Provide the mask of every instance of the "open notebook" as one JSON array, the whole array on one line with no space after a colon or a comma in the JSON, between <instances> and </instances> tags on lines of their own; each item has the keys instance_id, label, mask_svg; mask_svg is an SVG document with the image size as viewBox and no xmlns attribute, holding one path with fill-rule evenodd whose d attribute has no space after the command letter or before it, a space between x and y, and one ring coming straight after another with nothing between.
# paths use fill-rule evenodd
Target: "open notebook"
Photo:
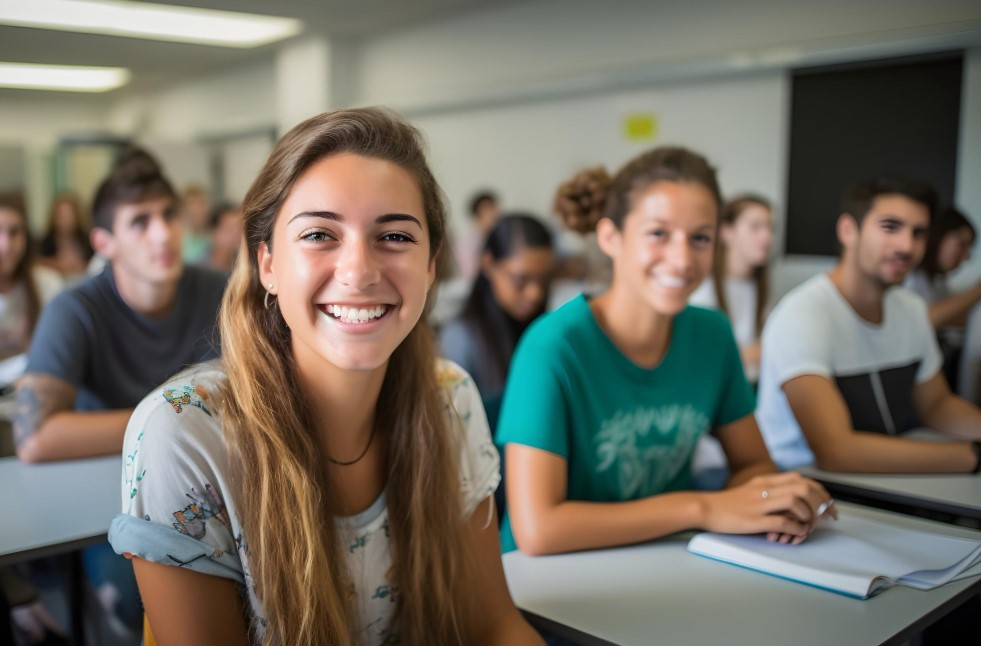
<instances>
[{"instance_id":1,"label":"open notebook","mask_svg":"<svg viewBox=\"0 0 981 646\"><path fill-rule=\"evenodd\" d=\"M843 516L839 521L820 526L801 545L788 545L770 542L760 535L736 535L705 532L695 536L688 542L688 550L692 553L858 598L867 598L893 585L904 585L925 591L965 576L981 575L981 541L954 537L914 530L861 518Z\"/></svg>"}]
</instances>

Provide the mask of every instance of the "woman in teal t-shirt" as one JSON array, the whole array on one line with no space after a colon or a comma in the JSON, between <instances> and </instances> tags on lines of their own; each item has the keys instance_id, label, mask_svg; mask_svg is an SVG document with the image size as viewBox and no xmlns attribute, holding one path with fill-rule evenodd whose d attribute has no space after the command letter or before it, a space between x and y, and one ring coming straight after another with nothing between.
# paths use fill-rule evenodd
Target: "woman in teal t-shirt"
<instances>
[{"instance_id":1,"label":"woman in teal t-shirt","mask_svg":"<svg viewBox=\"0 0 981 646\"><path fill-rule=\"evenodd\" d=\"M535 322L525 335L514 354L496 438L505 447L509 511L502 527L503 550L519 548L531 554L564 552L645 541L693 527L732 533L767 533L771 540L798 543L813 529L830 495L818 484L795 473L776 473L753 416L753 401L729 323L721 313L687 306L687 299L711 270L720 199L715 172L703 157L681 148L658 148L631 161L611 179L602 168L585 170L557 190L556 209L570 227L584 233L595 229L599 246L613 261L611 289L590 301L581 296ZM701 435L713 432L726 453L732 471L728 487L721 491L691 492L691 456Z\"/></svg>"}]
</instances>

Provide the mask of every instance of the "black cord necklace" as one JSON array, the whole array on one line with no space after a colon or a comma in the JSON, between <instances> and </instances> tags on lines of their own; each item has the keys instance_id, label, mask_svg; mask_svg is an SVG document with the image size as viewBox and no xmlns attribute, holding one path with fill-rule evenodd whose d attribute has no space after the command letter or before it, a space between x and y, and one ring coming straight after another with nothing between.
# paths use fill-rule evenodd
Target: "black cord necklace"
<instances>
[{"instance_id":1,"label":"black cord necklace","mask_svg":"<svg viewBox=\"0 0 981 646\"><path fill-rule=\"evenodd\" d=\"M349 461L340 461L333 458L328 455L325 457L332 463L339 466L350 466L360 461L367 453L372 444L376 429L376 425L373 423L368 442L362 452L355 458Z\"/></svg>"}]
</instances>

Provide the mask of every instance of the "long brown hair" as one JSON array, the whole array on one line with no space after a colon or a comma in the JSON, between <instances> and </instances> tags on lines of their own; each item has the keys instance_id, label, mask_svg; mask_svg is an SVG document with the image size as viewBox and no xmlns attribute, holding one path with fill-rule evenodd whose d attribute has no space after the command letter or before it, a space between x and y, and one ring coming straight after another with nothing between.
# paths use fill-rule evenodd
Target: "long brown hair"
<instances>
[{"instance_id":1,"label":"long brown hair","mask_svg":"<svg viewBox=\"0 0 981 646\"><path fill-rule=\"evenodd\" d=\"M330 155L350 153L397 163L416 179L423 197L433 259L442 267L446 212L442 194L426 162L418 131L393 113L378 108L332 111L301 123L280 139L244 201L245 251L238 256L221 308L220 324L227 381L219 393L218 408L230 454L233 489L242 520L252 578L266 618L265 644L350 644L358 642L349 597L350 582L330 511L335 497L314 438L311 407L297 383L288 329L277 307L266 309L256 253L261 243L271 244L276 215L296 180L314 163ZM388 433L388 479L386 493L392 542L393 575L399 594L394 627L404 643L461 643L468 608L469 561L459 491L459 447L443 411L448 406L435 376L436 351L425 315L391 356L376 408L377 433Z\"/></svg>"},{"instance_id":2,"label":"long brown hair","mask_svg":"<svg viewBox=\"0 0 981 646\"><path fill-rule=\"evenodd\" d=\"M26 293L26 335L25 342L29 342L40 314L41 306L41 300L33 272L34 262L34 246L29 224L26 213L26 207L23 197L18 193L0 194L0 209L6 209L15 213L19 217L25 239L25 246L23 256L15 267L11 277L12 283L23 282Z\"/></svg>"},{"instance_id":3,"label":"long brown hair","mask_svg":"<svg viewBox=\"0 0 981 646\"><path fill-rule=\"evenodd\" d=\"M727 277L727 257L728 251L720 236L718 236L712 270L715 296L719 308L728 315L730 314L725 288ZM722 210L720 226L733 225L748 207L756 205L771 210L772 208L768 200L760 196L752 194L745 194L736 197L727 202ZM751 273L756 287L755 333L759 335L762 331L764 315L769 291L769 276L768 263L754 267Z\"/></svg>"}]
</instances>

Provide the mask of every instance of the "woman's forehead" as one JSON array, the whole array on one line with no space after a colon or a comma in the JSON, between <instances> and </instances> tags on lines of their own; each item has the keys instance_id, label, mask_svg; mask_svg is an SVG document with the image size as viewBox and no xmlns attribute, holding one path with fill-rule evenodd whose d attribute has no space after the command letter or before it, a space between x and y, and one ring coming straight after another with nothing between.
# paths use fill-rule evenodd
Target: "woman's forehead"
<instances>
[{"instance_id":1,"label":"woman's forehead","mask_svg":"<svg viewBox=\"0 0 981 646\"><path fill-rule=\"evenodd\" d=\"M422 192L415 177L407 170L395 163L386 160L345 153L323 158L314 163L303 172L288 192L280 209L279 217L292 218L295 214L305 211L328 211L347 219L373 217L387 213L408 213L421 218L425 215Z\"/></svg>"}]
</instances>

